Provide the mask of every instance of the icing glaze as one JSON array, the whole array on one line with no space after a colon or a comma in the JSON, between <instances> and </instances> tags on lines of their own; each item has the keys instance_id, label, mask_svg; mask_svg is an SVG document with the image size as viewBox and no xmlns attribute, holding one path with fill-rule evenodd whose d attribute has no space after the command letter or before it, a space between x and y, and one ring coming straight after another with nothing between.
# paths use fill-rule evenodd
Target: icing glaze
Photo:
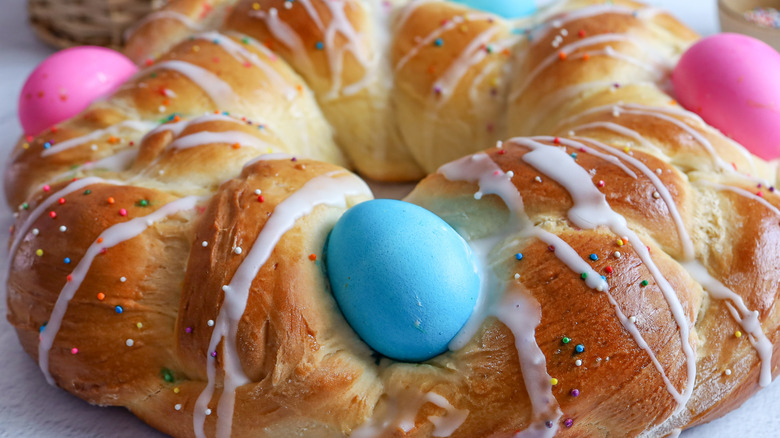
<instances>
[{"instance_id":1,"label":"icing glaze","mask_svg":"<svg viewBox=\"0 0 780 438\"><path fill-rule=\"evenodd\" d=\"M217 317L214 324L208 351L216 351L219 344L223 345L221 357L224 375L222 392L217 405L217 438L227 437L231 435L236 388L250 381L241 367L237 345L238 324L246 308L252 283L260 270L283 235L295 225L296 220L310 213L316 206L325 205L346 208L348 196L371 196L370 189L362 182L338 172L315 178L307 182L304 186L277 205L228 285ZM208 382L196 401L193 417L193 425L196 437L205 438L205 414L213 395L216 383L216 364L213 358L207 357ZM274 159L278 156L261 156L254 160Z\"/></svg>"},{"instance_id":2,"label":"icing glaze","mask_svg":"<svg viewBox=\"0 0 780 438\"><path fill-rule=\"evenodd\" d=\"M71 273L71 280L64 286L59 295L44 330L42 331L38 348L39 367L49 383L54 385L55 381L49 369L49 352L57 335L71 299L74 297L84 279L88 273L94 259L105 250L138 236L155 223L179 212L193 209L202 198L194 196L189 196L164 205L151 214L111 226L100 235L101 243L95 242L87 249L82 258Z\"/></svg>"},{"instance_id":3,"label":"icing glaze","mask_svg":"<svg viewBox=\"0 0 780 438\"><path fill-rule=\"evenodd\" d=\"M155 11L149 14L125 31L124 36L125 41L129 40L138 30L152 22L160 20L174 20L182 24L190 30L197 31L202 30L202 26L188 16L178 12L169 10L162 10L160 11Z\"/></svg>"},{"instance_id":4,"label":"icing glaze","mask_svg":"<svg viewBox=\"0 0 780 438\"><path fill-rule=\"evenodd\" d=\"M126 120L110 126L106 128L95 130L87 134L69 139L55 144L41 152L41 157L46 157L86 144L86 143L96 141L104 137L112 135L117 135L126 130L135 131L136 133L145 132L157 126L157 123L134 120Z\"/></svg>"},{"instance_id":5,"label":"icing glaze","mask_svg":"<svg viewBox=\"0 0 780 438\"><path fill-rule=\"evenodd\" d=\"M205 92L217 107L224 109L235 109L243 106L241 98L236 94L230 85L208 70L199 66L179 60L169 60L157 63L141 72L141 75L145 76L157 71L163 70L174 71L186 77Z\"/></svg>"}]
</instances>

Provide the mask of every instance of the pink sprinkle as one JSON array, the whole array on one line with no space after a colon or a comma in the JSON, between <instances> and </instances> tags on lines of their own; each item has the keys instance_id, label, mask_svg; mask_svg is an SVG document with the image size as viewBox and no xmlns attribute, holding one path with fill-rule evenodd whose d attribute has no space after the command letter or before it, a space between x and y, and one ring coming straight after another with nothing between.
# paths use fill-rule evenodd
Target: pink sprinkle
<instances>
[{"instance_id":1,"label":"pink sprinkle","mask_svg":"<svg viewBox=\"0 0 780 438\"><path fill-rule=\"evenodd\" d=\"M192 328L190 327L186 327L185 330L185 332L189 334L190 333L192 333Z\"/></svg>"},{"instance_id":2,"label":"pink sprinkle","mask_svg":"<svg viewBox=\"0 0 780 438\"><path fill-rule=\"evenodd\" d=\"M44 191L46 192L50 191L50 186L48 185L44 185L43 188Z\"/></svg>"},{"instance_id":3,"label":"pink sprinkle","mask_svg":"<svg viewBox=\"0 0 780 438\"><path fill-rule=\"evenodd\" d=\"M218 352L215 351L211 352L211 356L214 357L218 356L217 355L217 353Z\"/></svg>"},{"instance_id":4,"label":"pink sprinkle","mask_svg":"<svg viewBox=\"0 0 780 438\"><path fill-rule=\"evenodd\" d=\"M495 171L494 171L493 175L495 176L499 176L501 173L501 171L497 170Z\"/></svg>"},{"instance_id":5,"label":"pink sprinkle","mask_svg":"<svg viewBox=\"0 0 780 438\"><path fill-rule=\"evenodd\" d=\"M757 196L762 197L763 197L763 193L762 191L758 191L756 194Z\"/></svg>"},{"instance_id":6,"label":"pink sprinkle","mask_svg":"<svg viewBox=\"0 0 780 438\"><path fill-rule=\"evenodd\" d=\"M564 425L568 428L570 428L573 424L573 419L569 418L565 420Z\"/></svg>"},{"instance_id":7,"label":"pink sprinkle","mask_svg":"<svg viewBox=\"0 0 780 438\"><path fill-rule=\"evenodd\" d=\"M75 348L75 347L71 349L71 354L75 355L76 354L79 352L78 348Z\"/></svg>"},{"instance_id":8,"label":"pink sprinkle","mask_svg":"<svg viewBox=\"0 0 780 438\"><path fill-rule=\"evenodd\" d=\"M119 210L120 217L121 216L127 216L127 210L123 208Z\"/></svg>"},{"instance_id":9,"label":"pink sprinkle","mask_svg":"<svg viewBox=\"0 0 780 438\"><path fill-rule=\"evenodd\" d=\"M605 186L605 182L603 180L599 180L598 183L598 187L603 187Z\"/></svg>"}]
</instances>

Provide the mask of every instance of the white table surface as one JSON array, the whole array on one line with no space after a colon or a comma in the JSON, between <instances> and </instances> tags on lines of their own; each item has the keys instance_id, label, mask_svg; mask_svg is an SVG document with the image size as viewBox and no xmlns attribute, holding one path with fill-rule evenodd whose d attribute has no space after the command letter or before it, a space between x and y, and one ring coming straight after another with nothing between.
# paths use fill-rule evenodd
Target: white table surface
<instances>
[{"instance_id":1,"label":"white table surface","mask_svg":"<svg viewBox=\"0 0 780 438\"><path fill-rule=\"evenodd\" d=\"M3 316L0 320L0 437L34 437L38 438L71 437L157 437L161 436L122 408L101 408L91 406L59 389L47 385L36 365L22 350L13 330ZM22 131L16 116L16 105L19 91L26 77L39 62L53 51L35 39L26 22L25 0L1 0L0 20L0 162L5 163L5 157ZM683 433L684 438L726 437L764 438L780 436L780 385L776 382L746 402L742 407L723 418ZM718 31L715 0L651 0L647 2L669 9L700 33L706 35ZM0 247L7 247L7 230L11 223L10 212L0 205ZM0 287L0 316L6 313L4 287ZM5 266L5 251L0 251L0 266ZM4 270L0 284L5 285Z\"/></svg>"}]
</instances>

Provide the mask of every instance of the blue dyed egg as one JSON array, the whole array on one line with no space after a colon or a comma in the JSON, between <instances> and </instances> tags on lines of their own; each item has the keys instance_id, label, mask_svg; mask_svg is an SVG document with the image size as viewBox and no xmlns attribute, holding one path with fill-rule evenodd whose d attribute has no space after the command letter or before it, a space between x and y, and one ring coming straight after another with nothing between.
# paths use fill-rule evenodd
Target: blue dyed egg
<instances>
[{"instance_id":1,"label":"blue dyed egg","mask_svg":"<svg viewBox=\"0 0 780 438\"><path fill-rule=\"evenodd\" d=\"M477 267L470 248L461 236L438 216L419 206L397 200L374 200L357 205L346 212L336 224L326 244L326 264L333 293L346 319L362 339L378 353L400 361L417 362L429 359L446 351L449 343L469 318L477 300L480 284Z\"/></svg>"},{"instance_id":2,"label":"blue dyed egg","mask_svg":"<svg viewBox=\"0 0 780 438\"><path fill-rule=\"evenodd\" d=\"M474 9L478 9L510 19L525 17L536 12L536 2L532 0L453 0L452 1L465 5Z\"/></svg>"}]
</instances>

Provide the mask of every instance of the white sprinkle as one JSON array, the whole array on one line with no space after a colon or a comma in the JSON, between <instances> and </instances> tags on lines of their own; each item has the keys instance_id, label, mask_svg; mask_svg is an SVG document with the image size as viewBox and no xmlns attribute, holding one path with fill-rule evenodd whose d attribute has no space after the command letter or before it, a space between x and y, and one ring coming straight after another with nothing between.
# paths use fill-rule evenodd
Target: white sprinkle
<instances>
[{"instance_id":1,"label":"white sprinkle","mask_svg":"<svg viewBox=\"0 0 780 438\"><path fill-rule=\"evenodd\" d=\"M293 5L291 1L285 1L284 5L287 10L291 9Z\"/></svg>"},{"instance_id":2,"label":"white sprinkle","mask_svg":"<svg viewBox=\"0 0 780 438\"><path fill-rule=\"evenodd\" d=\"M149 218L146 222L147 226L152 226L154 223L154 221L150 219Z\"/></svg>"},{"instance_id":3,"label":"white sprinkle","mask_svg":"<svg viewBox=\"0 0 780 438\"><path fill-rule=\"evenodd\" d=\"M242 253L242 251L243 251L241 247L235 247L233 250L234 253L238 255Z\"/></svg>"},{"instance_id":4,"label":"white sprinkle","mask_svg":"<svg viewBox=\"0 0 780 438\"><path fill-rule=\"evenodd\" d=\"M551 23L554 28L560 28L562 26L562 22L559 20L555 20Z\"/></svg>"},{"instance_id":5,"label":"white sprinkle","mask_svg":"<svg viewBox=\"0 0 780 438\"><path fill-rule=\"evenodd\" d=\"M120 282L124 283L125 282L127 281L127 278L123 276L121 277L120 278Z\"/></svg>"},{"instance_id":6,"label":"white sprinkle","mask_svg":"<svg viewBox=\"0 0 780 438\"><path fill-rule=\"evenodd\" d=\"M499 149L503 148L503 141L497 141L496 147Z\"/></svg>"},{"instance_id":7,"label":"white sprinkle","mask_svg":"<svg viewBox=\"0 0 780 438\"><path fill-rule=\"evenodd\" d=\"M39 234L39 229L35 228L32 230L32 234L35 236L38 236Z\"/></svg>"},{"instance_id":8,"label":"white sprinkle","mask_svg":"<svg viewBox=\"0 0 780 438\"><path fill-rule=\"evenodd\" d=\"M621 254L619 251L615 251L613 254L614 257L617 258L621 258L622 255Z\"/></svg>"},{"instance_id":9,"label":"white sprinkle","mask_svg":"<svg viewBox=\"0 0 780 438\"><path fill-rule=\"evenodd\" d=\"M568 36L568 30L564 28L565 29L561 29L560 34L564 36Z\"/></svg>"},{"instance_id":10,"label":"white sprinkle","mask_svg":"<svg viewBox=\"0 0 780 438\"><path fill-rule=\"evenodd\" d=\"M540 176L536 176L533 180L539 183L543 182L542 181L542 178Z\"/></svg>"},{"instance_id":11,"label":"white sprinkle","mask_svg":"<svg viewBox=\"0 0 780 438\"><path fill-rule=\"evenodd\" d=\"M174 407L175 410L177 411L181 410L182 406L181 404L176 404Z\"/></svg>"},{"instance_id":12,"label":"white sprinkle","mask_svg":"<svg viewBox=\"0 0 780 438\"><path fill-rule=\"evenodd\" d=\"M575 365L578 367L582 365L582 360L579 359L575 361Z\"/></svg>"},{"instance_id":13,"label":"white sprinkle","mask_svg":"<svg viewBox=\"0 0 780 438\"><path fill-rule=\"evenodd\" d=\"M134 344L134 340L132 339L128 339L126 340L126 344L128 347L132 347Z\"/></svg>"},{"instance_id":14,"label":"white sprinkle","mask_svg":"<svg viewBox=\"0 0 780 438\"><path fill-rule=\"evenodd\" d=\"M732 373L731 369L726 369L725 372L726 375L729 376L732 374Z\"/></svg>"},{"instance_id":15,"label":"white sprinkle","mask_svg":"<svg viewBox=\"0 0 780 438\"><path fill-rule=\"evenodd\" d=\"M477 191L474 195L474 197L476 200L480 200L483 196L483 193L481 191Z\"/></svg>"},{"instance_id":16,"label":"white sprinkle","mask_svg":"<svg viewBox=\"0 0 780 438\"><path fill-rule=\"evenodd\" d=\"M604 290L603 284L602 286L601 284L597 286L596 289L599 292L603 292Z\"/></svg>"},{"instance_id":17,"label":"white sprinkle","mask_svg":"<svg viewBox=\"0 0 780 438\"><path fill-rule=\"evenodd\" d=\"M261 195L262 193L263 192L259 189L257 189L254 191L255 195Z\"/></svg>"},{"instance_id":18,"label":"white sprinkle","mask_svg":"<svg viewBox=\"0 0 780 438\"><path fill-rule=\"evenodd\" d=\"M514 172L512 171L508 171L506 174L510 179L514 177Z\"/></svg>"},{"instance_id":19,"label":"white sprinkle","mask_svg":"<svg viewBox=\"0 0 780 438\"><path fill-rule=\"evenodd\" d=\"M485 155L480 154L476 154L471 156L472 161L478 161L482 159Z\"/></svg>"},{"instance_id":20,"label":"white sprinkle","mask_svg":"<svg viewBox=\"0 0 780 438\"><path fill-rule=\"evenodd\" d=\"M629 320L632 324L636 323L636 318L635 316L631 316L630 315Z\"/></svg>"},{"instance_id":21,"label":"white sprinkle","mask_svg":"<svg viewBox=\"0 0 780 438\"><path fill-rule=\"evenodd\" d=\"M620 116L620 111L619 107L615 106L617 107L613 107L612 114L615 118L616 117Z\"/></svg>"},{"instance_id":22,"label":"white sprinkle","mask_svg":"<svg viewBox=\"0 0 780 438\"><path fill-rule=\"evenodd\" d=\"M211 416L212 410L210 409L206 409L205 411L205 415L209 416L210 414Z\"/></svg>"},{"instance_id":23,"label":"white sprinkle","mask_svg":"<svg viewBox=\"0 0 780 438\"><path fill-rule=\"evenodd\" d=\"M98 150L98 146L97 144L93 144L90 146L91 150L96 151Z\"/></svg>"},{"instance_id":24,"label":"white sprinkle","mask_svg":"<svg viewBox=\"0 0 780 438\"><path fill-rule=\"evenodd\" d=\"M201 247L205 247L204 248L208 246L208 242L206 241L202 241L201 245L203 246Z\"/></svg>"},{"instance_id":25,"label":"white sprinkle","mask_svg":"<svg viewBox=\"0 0 780 438\"><path fill-rule=\"evenodd\" d=\"M568 130L568 136L572 137L576 135L575 131L574 130L570 130L569 132Z\"/></svg>"},{"instance_id":26,"label":"white sprinkle","mask_svg":"<svg viewBox=\"0 0 780 438\"><path fill-rule=\"evenodd\" d=\"M659 199L660 197L660 195L656 190L652 195L654 199Z\"/></svg>"},{"instance_id":27,"label":"white sprinkle","mask_svg":"<svg viewBox=\"0 0 780 438\"><path fill-rule=\"evenodd\" d=\"M226 292L230 290L228 289L230 289L228 285L223 285L222 288L223 291Z\"/></svg>"},{"instance_id":28,"label":"white sprinkle","mask_svg":"<svg viewBox=\"0 0 780 438\"><path fill-rule=\"evenodd\" d=\"M63 225L64 226L60 226L59 229L60 232L64 232L67 231L67 227Z\"/></svg>"},{"instance_id":29,"label":"white sprinkle","mask_svg":"<svg viewBox=\"0 0 780 438\"><path fill-rule=\"evenodd\" d=\"M213 327L214 326L214 322L213 320L209 320L208 319L207 324L209 327Z\"/></svg>"},{"instance_id":30,"label":"white sprinkle","mask_svg":"<svg viewBox=\"0 0 780 438\"><path fill-rule=\"evenodd\" d=\"M663 172L661 168L658 168L657 167L656 172L658 175L662 175Z\"/></svg>"},{"instance_id":31,"label":"white sprinkle","mask_svg":"<svg viewBox=\"0 0 780 438\"><path fill-rule=\"evenodd\" d=\"M520 278L520 274L519 273L515 273L514 275L514 279L518 279Z\"/></svg>"},{"instance_id":32,"label":"white sprinkle","mask_svg":"<svg viewBox=\"0 0 780 438\"><path fill-rule=\"evenodd\" d=\"M158 173L158 175L162 176L164 174L164 170L159 170Z\"/></svg>"}]
</instances>

